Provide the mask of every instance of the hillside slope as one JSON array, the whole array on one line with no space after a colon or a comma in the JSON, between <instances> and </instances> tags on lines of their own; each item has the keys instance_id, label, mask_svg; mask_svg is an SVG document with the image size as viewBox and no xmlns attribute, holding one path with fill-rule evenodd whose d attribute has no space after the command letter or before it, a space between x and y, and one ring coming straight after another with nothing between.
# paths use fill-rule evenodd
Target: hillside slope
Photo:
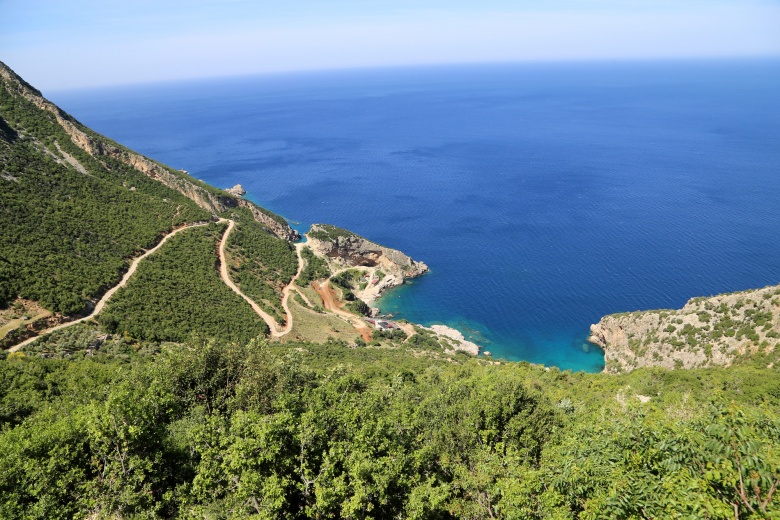
<instances>
[{"instance_id":1,"label":"hillside slope","mask_svg":"<svg viewBox=\"0 0 780 520\"><path fill-rule=\"evenodd\" d=\"M189 222L202 221L230 211L242 211L252 215L254 222L243 227L256 227L283 240L294 240L299 237L282 218L236 196L210 186L125 148L85 127L45 98L4 64L0 63L0 230L0 307L17 297L36 301L48 309L67 315L85 311L100 294L118 281L132 256L156 243L165 232Z\"/></svg>"}]
</instances>

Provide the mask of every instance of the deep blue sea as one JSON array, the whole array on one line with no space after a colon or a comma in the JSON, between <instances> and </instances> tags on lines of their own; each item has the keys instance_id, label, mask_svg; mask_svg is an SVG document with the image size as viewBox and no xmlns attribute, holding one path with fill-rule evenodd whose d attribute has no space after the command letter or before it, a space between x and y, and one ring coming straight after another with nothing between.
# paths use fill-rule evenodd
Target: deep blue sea
<instances>
[{"instance_id":1,"label":"deep blue sea","mask_svg":"<svg viewBox=\"0 0 780 520\"><path fill-rule=\"evenodd\" d=\"M680 307L691 297L780 283L780 60L737 61L486 65L287 74L45 93L86 125L136 150L222 188L242 183L252 200L288 218L302 232L313 222L327 222L349 229L429 263L431 273L385 295L380 308L422 324L443 323L457 328L498 356L593 372L603 368L603 352L585 343L590 324L611 312Z\"/></svg>"}]
</instances>

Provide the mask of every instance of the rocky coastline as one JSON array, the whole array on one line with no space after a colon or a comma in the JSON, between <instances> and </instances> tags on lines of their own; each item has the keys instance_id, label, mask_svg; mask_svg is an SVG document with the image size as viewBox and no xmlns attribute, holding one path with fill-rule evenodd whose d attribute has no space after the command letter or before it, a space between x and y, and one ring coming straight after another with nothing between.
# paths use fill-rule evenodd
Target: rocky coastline
<instances>
[{"instance_id":1,"label":"rocky coastline","mask_svg":"<svg viewBox=\"0 0 780 520\"><path fill-rule=\"evenodd\" d=\"M470 341L466 340L461 332L453 328L443 325L433 325L430 327L422 327L433 332L451 346L451 350L445 350L445 353L451 354L457 351L461 351L475 356L479 355L481 348L480 346Z\"/></svg>"},{"instance_id":2,"label":"rocky coastline","mask_svg":"<svg viewBox=\"0 0 780 520\"><path fill-rule=\"evenodd\" d=\"M400 251L382 246L349 231L324 224L314 224L306 235L309 246L316 255L329 260L343 269L357 267L368 273L365 288L356 290L354 294L369 305L373 305L385 290L404 284L406 279L418 277L428 272L429 268L424 262L417 261Z\"/></svg>"},{"instance_id":3,"label":"rocky coastline","mask_svg":"<svg viewBox=\"0 0 780 520\"><path fill-rule=\"evenodd\" d=\"M605 353L605 373L627 372L642 367L684 368L727 367L746 357L762 359L768 368L772 368L780 355L780 285L765 288L690 299L682 309L642 311L604 316L598 323L591 325L589 341L601 347Z\"/></svg>"}]
</instances>

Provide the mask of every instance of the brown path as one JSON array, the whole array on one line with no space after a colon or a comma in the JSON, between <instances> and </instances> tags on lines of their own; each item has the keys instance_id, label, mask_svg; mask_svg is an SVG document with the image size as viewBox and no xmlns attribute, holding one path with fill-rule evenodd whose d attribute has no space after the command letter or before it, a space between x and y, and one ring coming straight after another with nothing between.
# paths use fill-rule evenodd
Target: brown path
<instances>
[{"instance_id":1,"label":"brown path","mask_svg":"<svg viewBox=\"0 0 780 520\"><path fill-rule=\"evenodd\" d=\"M162 247L166 241L175 235L189 228L203 226L209 223L196 223L179 228L164 236L157 245L132 261L128 270L118 284L107 291L95 306L92 312L88 315L79 319L49 328L42 331L37 335L22 342L8 349L7 352L16 352L21 348L33 342L43 335L87 321L100 313L107 303L117 290L125 286L130 277L134 274L140 261L154 253Z\"/></svg>"},{"instance_id":2,"label":"brown path","mask_svg":"<svg viewBox=\"0 0 780 520\"><path fill-rule=\"evenodd\" d=\"M361 335L365 341L372 341L372 329L367 326L363 321L353 314L346 311L342 310L335 298L328 281L320 282L321 283L314 282L312 286L321 298L325 308L330 311L347 319L352 325Z\"/></svg>"},{"instance_id":3,"label":"brown path","mask_svg":"<svg viewBox=\"0 0 780 520\"><path fill-rule=\"evenodd\" d=\"M282 336L290 331L281 331L278 323L253 300L241 291L229 277L228 268L225 252L225 247L229 236L234 228L235 224L234 220L220 219L220 222L229 222L228 226L222 237L219 246L220 270L220 275L224 283L251 306L255 313L263 319L268 326L272 336L277 337ZM288 324L291 328L291 316L285 305L285 309L288 313Z\"/></svg>"},{"instance_id":4,"label":"brown path","mask_svg":"<svg viewBox=\"0 0 780 520\"><path fill-rule=\"evenodd\" d=\"M286 323L284 328L280 327L273 317L268 314L253 300L241 291L229 277L225 249L228 238L235 226L235 222L229 219L219 218L220 223L228 222L228 226L220 241L219 247L220 269L220 277L226 285L249 304L256 314L262 318L268 326L273 337L281 337L292 331L293 319L288 302L291 289L297 291L309 306L313 306L306 296L293 285L303 270L303 262L301 251L305 244L299 243L295 245L298 262L298 270L287 286L282 290L282 306L286 315ZM35 341L43 335L84 322L99 314L116 291L125 286L130 277L134 274L140 261L159 250L169 238L189 228L207 225L209 223L195 223L176 229L162 238L157 245L132 261L128 270L118 284L107 291L89 315L76 320L43 330L39 334L20 343L8 349L9 353L14 352ZM372 330L361 320L357 316L342 310L336 301L327 280L321 284L312 284L321 297L325 308L345 318L350 322L366 341L371 341Z\"/></svg>"}]
</instances>

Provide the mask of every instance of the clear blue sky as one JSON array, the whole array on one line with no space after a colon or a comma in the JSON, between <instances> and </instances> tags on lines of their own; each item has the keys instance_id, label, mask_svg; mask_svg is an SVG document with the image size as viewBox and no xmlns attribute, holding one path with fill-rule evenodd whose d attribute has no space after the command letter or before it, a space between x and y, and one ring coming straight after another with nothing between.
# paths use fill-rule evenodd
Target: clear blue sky
<instances>
[{"instance_id":1,"label":"clear blue sky","mask_svg":"<svg viewBox=\"0 0 780 520\"><path fill-rule=\"evenodd\" d=\"M757 56L780 56L780 0L292 0L0 0L0 58L33 84L45 90L298 70L471 62Z\"/></svg>"}]
</instances>

